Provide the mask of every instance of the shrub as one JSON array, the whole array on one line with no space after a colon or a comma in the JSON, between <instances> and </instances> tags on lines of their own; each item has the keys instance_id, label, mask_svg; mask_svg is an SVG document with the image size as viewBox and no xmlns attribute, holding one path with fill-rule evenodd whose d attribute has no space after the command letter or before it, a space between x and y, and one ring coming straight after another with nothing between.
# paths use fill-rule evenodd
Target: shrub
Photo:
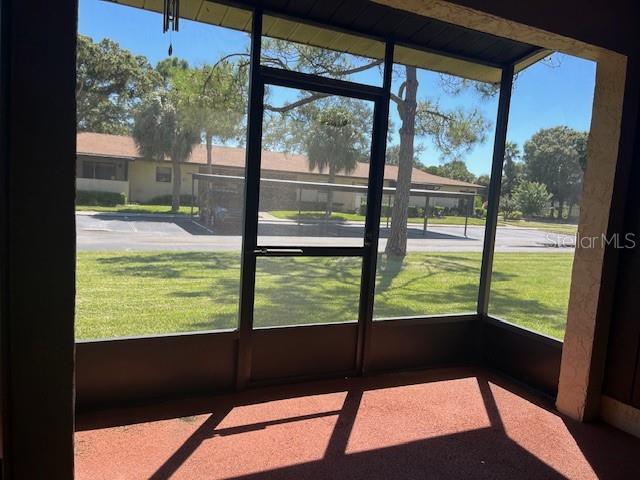
<instances>
[{"instance_id":1,"label":"shrub","mask_svg":"<svg viewBox=\"0 0 640 480\"><path fill-rule=\"evenodd\" d=\"M540 214L547 205L551 199L551 195L548 191L546 186L540 183L527 181L522 181L517 187L513 194L513 198L517 205L524 215L529 216L535 216Z\"/></svg>"},{"instance_id":2,"label":"shrub","mask_svg":"<svg viewBox=\"0 0 640 480\"><path fill-rule=\"evenodd\" d=\"M475 216L478 218L484 218L486 215L486 209L485 209L481 207L476 207L474 213L475 211Z\"/></svg>"},{"instance_id":3,"label":"shrub","mask_svg":"<svg viewBox=\"0 0 640 480\"><path fill-rule=\"evenodd\" d=\"M78 205L93 206L111 206L124 205L128 202L124 193L119 193L100 191L94 191L78 190L76 193L76 202Z\"/></svg>"},{"instance_id":4,"label":"shrub","mask_svg":"<svg viewBox=\"0 0 640 480\"><path fill-rule=\"evenodd\" d=\"M504 196L500 198L499 209L500 213L502 214L505 221L509 220L514 219L513 216L516 212L518 207L517 203L509 196Z\"/></svg>"},{"instance_id":5,"label":"shrub","mask_svg":"<svg viewBox=\"0 0 640 480\"><path fill-rule=\"evenodd\" d=\"M437 217L443 217L445 214L445 208L441 206L437 205L431 207L431 212L430 216Z\"/></svg>"},{"instance_id":6,"label":"shrub","mask_svg":"<svg viewBox=\"0 0 640 480\"><path fill-rule=\"evenodd\" d=\"M509 216L509 219L512 220L521 220L523 217L523 213L520 211L516 210L512 212L511 212Z\"/></svg>"}]
</instances>

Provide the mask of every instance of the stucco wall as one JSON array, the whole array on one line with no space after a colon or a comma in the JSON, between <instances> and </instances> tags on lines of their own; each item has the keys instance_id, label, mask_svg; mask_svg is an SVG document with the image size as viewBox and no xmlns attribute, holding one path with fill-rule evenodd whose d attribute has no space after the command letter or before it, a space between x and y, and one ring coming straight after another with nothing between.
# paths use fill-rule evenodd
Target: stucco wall
<instances>
[{"instance_id":1,"label":"stucco wall","mask_svg":"<svg viewBox=\"0 0 640 480\"><path fill-rule=\"evenodd\" d=\"M118 193L124 193L128 198L129 194L129 181L106 180L85 178L76 178L76 189L78 190L107 192Z\"/></svg>"},{"instance_id":2,"label":"stucco wall","mask_svg":"<svg viewBox=\"0 0 640 480\"><path fill-rule=\"evenodd\" d=\"M131 202L147 202L155 197L163 195L170 195L172 192L172 182L156 182L156 166L170 167L172 165L168 162L157 162L142 160L136 160L129 164L130 193L129 198ZM198 172L199 166L191 164L183 164L181 167L182 184L181 189L181 194L190 194L192 186L192 174Z\"/></svg>"}]
</instances>

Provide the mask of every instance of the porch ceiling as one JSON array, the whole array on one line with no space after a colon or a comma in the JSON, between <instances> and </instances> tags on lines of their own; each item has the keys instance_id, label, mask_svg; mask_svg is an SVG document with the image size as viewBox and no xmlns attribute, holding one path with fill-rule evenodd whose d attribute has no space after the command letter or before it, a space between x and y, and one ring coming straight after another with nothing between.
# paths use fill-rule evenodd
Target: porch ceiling
<instances>
[{"instance_id":1,"label":"porch ceiling","mask_svg":"<svg viewBox=\"0 0 640 480\"><path fill-rule=\"evenodd\" d=\"M397 43L413 48L397 48L396 61L402 63L480 81L495 83L500 81L501 67L514 63L516 73L545 57L551 52L536 46L480 32L364 0L264 0L262 4L265 14L263 25L264 32L267 36L373 58L382 58L384 51L383 38L394 38ZM246 31L251 29L251 13L244 8L255 5L257 0L240 0L232 2L215 2L207 0L181 0L180 5L181 17L191 20ZM163 0L104 0L161 13ZM326 29L319 27L328 24L338 32L328 34ZM304 24L299 23L298 18L304 19Z\"/></svg>"}]
</instances>

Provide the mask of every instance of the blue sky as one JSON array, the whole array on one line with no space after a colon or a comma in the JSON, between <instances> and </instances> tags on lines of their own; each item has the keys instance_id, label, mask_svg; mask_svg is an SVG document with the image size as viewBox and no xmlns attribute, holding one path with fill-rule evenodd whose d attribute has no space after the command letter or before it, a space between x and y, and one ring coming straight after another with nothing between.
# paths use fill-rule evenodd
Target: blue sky
<instances>
[{"instance_id":1,"label":"blue sky","mask_svg":"<svg viewBox=\"0 0 640 480\"><path fill-rule=\"evenodd\" d=\"M166 57L170 40L172 41L174 55L186 59L193 65L214 62L223 54L245 50L249 41L247 34L188 21L181 21L180 33L162 34L161 15L96 0L80 0L79 19L79 32L98 40L108 36L135 53L145 55L153 65ZM539 63L527 69L518 76L513 93L509 121L508 138L521 146L533 134L541 128L566 125L579 130L589 130L595 80L595 63L562 54L554 54L554 63L560 66L552 67ZM443 108L462 106L469 108L479 108L494 125L498 99L484 100L469 92L453 97L445 94L440 88L439 75L421 70L419 74L419 97L437 99ZM493 143L493 127L485 143L476 146L464 159L469 169L477 175L489 173ZM430 142L424 141L426 149L420 160L429 165L440 163L439 155ZM372 73L360 79L374 84L377 80ZM399 125L393 104L391 110L395 125Z\"/></svg>"}]
</instances>

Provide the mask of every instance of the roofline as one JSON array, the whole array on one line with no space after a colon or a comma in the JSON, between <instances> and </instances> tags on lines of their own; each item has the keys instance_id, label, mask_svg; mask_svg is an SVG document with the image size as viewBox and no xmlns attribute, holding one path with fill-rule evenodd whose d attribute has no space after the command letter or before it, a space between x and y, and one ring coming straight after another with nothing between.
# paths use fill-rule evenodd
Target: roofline
<instances>
[{"instance_id":1,"label":"roofline","mask_svg":"<svg viewBox=\"0 0 640 480\"><path fill-rule=\"evenodd\" d=\"M91 156L103 158L110 158L134 161L134 160L158 163L161 161L138 156L136 157L117 155L109 155L94 153L83 152L77 151L77 155ZM460 182L463 184L448 184L429 181L425 182L411 181L415 184L421 183L424 184L432 184L440 186L465 187L485 189L487 187L480 185L453 179L448 179ZM306 173L313 175L328 175L325 173L311 171L307 172L297 172L288 170L272 169L267 169L273 172L293 174ZM201 166L206 166L209 164L189 161L182 162L182 164L196 165ZM213 164L210 166L228 168L243 168L233 165L227 165ZM338 174L335 176L342 178L360 178L365 179L369 177L354 177L342 174ZM446 177L441 177L427 172L423 172L437 177L447 179ZM421 170L415 167L412 167L420 172ZM369 164L365 162L358 162L367 165ZM386 180L394 181L394 179L385 179ZM164 160L164 162L170 162L170 160ZM230 148L224 146L221 148Z\"/></svg>"},{"instance_id":2,"label":"roofline","mask_svg":"<svg viewBox=\"0 0 640 480\"><path fill-rule=\"evenodd\" d=\"M302 187L307 186L313 187L328 188L345 191L368 191L368 185L352 185L321 182L314 182L295 180L273 179L261 179L261 182L294 185ZM417 189L411 188L409 192L422 196L444 196L468 198L477 196L478 192L455 192L438 190L424 189ZM191 175L196 179L200 178L205 179L210 178L228 180L245 181L245 176L239 176L196 173ZM383 187L383 192L388 193L392 193L396 191L396 187Z\"/></svg>"},{"instance_id":3,"label":"roofline","mask_svg":"<svg viewBox=\"0 0 640 480\"><path fill-rule=\"evenodd\" d=\"M110 158L126 160L140 160L144 159L142 157L134 156L114 155L110 155L97 153L93 153L78 151L76 151L76 155L81 155L98 157L105 158Z\"/></svg>"}]
</instances>

